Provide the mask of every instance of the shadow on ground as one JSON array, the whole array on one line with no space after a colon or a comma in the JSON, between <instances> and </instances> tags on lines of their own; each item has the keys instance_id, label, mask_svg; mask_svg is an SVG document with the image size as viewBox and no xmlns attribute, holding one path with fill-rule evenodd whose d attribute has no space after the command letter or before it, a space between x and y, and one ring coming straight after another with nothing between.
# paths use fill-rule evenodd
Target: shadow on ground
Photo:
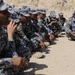
<instances>
[{"instance_id":1,"label":"shadow on ground","mask_svg":"<svg viewBox=\"0 0 75 75\"><path fill-rule=\"evenodd\" d=\"M50 49L46 48L44 49L40 49L41 52L46 54L50 54Z\"/></svg>"},{"instance_id":2,"label":"shadow on ground","mask_svg":"<svg viewBox=\"0 0 75 75\"><path fill-rule=\"evenodd\" d=\"M51 44L52 45L56 45L57 44L54 40Z\"/></svg>"},{"instance_id":3,"label":"shadow on ground","mask_svg":"<svg viewBox=\"0 0 75 75\"><path fill-rule=\"evenodd\" d=\"M48 68L49 67L45 64L39 64L31 62L27 68L26 67L25 72L18 74L21 75L46 75L44 74L36 74L36 71L46 69L44 68Z\"/></svg>"}]
</instances>

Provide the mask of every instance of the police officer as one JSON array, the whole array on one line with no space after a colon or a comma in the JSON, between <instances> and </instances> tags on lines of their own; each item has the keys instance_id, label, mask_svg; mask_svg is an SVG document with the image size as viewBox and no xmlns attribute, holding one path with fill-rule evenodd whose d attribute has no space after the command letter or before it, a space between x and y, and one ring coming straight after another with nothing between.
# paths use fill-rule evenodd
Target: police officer
<instances>
[{"instance_id":1,"label":"police officer","mask_svg":"<svg viewBox=\"0 0 75 75\"><path fill-rule=\"evenodd\" d=\"M14 36L16 47L17 50L16 50L19 56L23 57L25 60L29 61L31 55L31 51L30 48L31 50L30 41L29 40L23 32L21 22L20 24L20 20L21 16L19 16L19 10L15 9L15 11L12 7L11 17L8 19L13 21L17 24L18 24L17 30L16 31L14 35ZM11 11L11 10L10 9L10 11ZM12 12L13 12L13 13L12 14Z\"/></svg>"},{"instance_id":2,"label":"police officer","mask_svg":"<svg viewBox=\"0 0 75 75\"><path fill-rule=\"evenodd\" d=\"M36 10L38 11L37 18L37 22L38 20L37 25L38 31L41 36L42 36L44 40L48 40L50 43L54 40L54 36L52 30L51 30L47 27L43 21L43 13L40 9Z\"/></svg>"},{"instance_id":3,"label":"police officer","mask_svg":"<svg viewBox=\"0 0 75 75\"><path fill-rule=\"evenodd\" d=\"M42 9L39 10L42 12L42 19L45 26L47 26L47 24L46 21L47 23L46 18L47 18L46 14L46 10Z\"/></svg>"},{"instance_id":4,"label":"police officer","mask_svg":"<svg viewBox=\"0 0 75 75\"><path fill-rule=\"evenodd\" d=\"M75 11L74 11L71 18L69 20L66 26L65 25L65 29L67 37L69 37L73 40L75 40Z\"/></svg>"},{"instance_id":5,"label":"police officer","mask_svg":"<svg viewBox=\"0 0 75 75\"><path fill-rule=\"evenodd\" d=\"M17 74L18 71L17 70L18 67L19 69L25 67L27 64L23 58L22 57L18 57L18 54L16 52L15 43L13 37L13 35L16 29L17 25L16 26L14 22L10 22L10 24L8 18L10 16L9 12L7 10L9 6L10 5L5 4L2 0L0 0L0 36L1 34L0 39L0 75L13 75ZM7 31L6 29L7 27Z\"/></svg>"},{"instance_id":6,"label":"police officer","mask_svg":"<svg viewBox=\"0 0 75 75\"><path fill-rule=\"evenodd\" d=\"M66 19L63 14L64 13L59 13L58 16L59 14L58 22L62 30L60 31L64 31L64 25L66 21Z\"/></svg>"},{"instance_id":7,"label":"police officer","mask_svg":"<svg viewBox=\"0 0 75 75\"><path fill-rule=\"evenodd\" d=\"M48 23L47 27L48 26L54 33L55 37L57 37L61 30L61 28L59 24L58 23L58 18L57 20L55 11L50 11L50 15Z\"/></svg>"},{"instance_id":8,"label":"police officer","mask_svg":"<svg viewBox=\"0 0 75 75\"><path fill-rule=\"evenodd\" d=\"M23 31L24 33L30 41L31 42L32 52L36 51L35 52L39 50L37 49L41 47L40 44L40 38L39 34L35 32L35 30L33 26L34 26L29 17L30 17L30 14L27 12L23 10L21 11L20 12L21 17L20 21L22 25ZM41 43L42 43L42 42L41 41Z\"/></svg>"},{"instance_id":9,"label":"police officer","mask_svg":"<svg viewBox=\"0 0 75 75\"><path fill-rule=\"evenodd\" d=\"M33 32L37 32L37 27L36 29L37 23L37 10L33 9L31 9L29 13L30 15L30 20L32 27L34 27L33 31L34 29L35 31Z\"/></svg>"}]
</instances>

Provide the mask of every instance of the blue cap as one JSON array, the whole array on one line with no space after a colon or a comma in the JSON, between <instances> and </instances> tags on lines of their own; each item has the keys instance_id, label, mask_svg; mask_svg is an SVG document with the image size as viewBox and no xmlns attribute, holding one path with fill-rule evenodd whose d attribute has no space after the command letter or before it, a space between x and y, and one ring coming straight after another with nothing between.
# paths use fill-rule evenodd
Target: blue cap
<instances>
[{"instance_id":1,"label":"blue cap","mask_svg":"<svg viewBox=\"0 0 75 75\"><path fill-rule=\"evenodd\" d=\"M26 16L24 17L29 17L31 15L27 12L22 11L21 10L20 15Z\"/></svg>"},{"instance_id":2,"label":"blue cap","mask_svg":"<svg viewBox=\"0 0 75 75\"><path fill-rule=\"evenodd\" d=\"M23 9L26 9L30 11L30 8L27 6L22 6Z\"/></svg>"},{"instance_id":3,"label":"blue cap","mask_svg":"<svg viewBox=\"0 0 75 75\"><path fill-rule=\"evenodd\" d=\"M42 9L41 10L42 14L46 14L46 10Z\"/></svg>"},{"instance_id":4,"label":"blue cap","mask_svg":"<svg viewBox=\"0 0 75 75\"><path fill-rule=\"evenodd\" d=\"M60 13L57 15L62 16L63 16L63 13Z\"/></svg>"},{"instance_id":5,"label":"blue cap","mask_svg":"<svg viewBox=\"0 0 75 75\"><path fill-rule=\"evenodd\" d=\"M30 9L28 6L22 6L22 8L20 8L20 11L24 10L22 11L28 11L29 13Z\"/></svg>"},{"instance_id":6,"label":"blue cap","mask_svg":"<svg viewBox=\"0 0 75 75\"><path fill-rule=\"evenodd\" d=\"M30 10L29 14L30 13L31 14L35 14L33 15L37 14L37 10L31 9L33 10Z\"/></svg>"},{"instance_id":7,"label":"blue cap","mask_svg":"<svg viewBox=\"0 0 75 75\"><path fill-rule=\"evenodd\" d=\"M37 13L46 14L46 11L43 9L37 9Z\"/></svg>"},{"instance_id":8,"label":"blue cap","mask_svg":"<svg viewBox=\"0 0 75 75\"><path fill-rule=\"evenodd\" d=\"M18 10L13 8L9 8L8 11L9 11L11 15L12 16L8 19L17 23L21 20L18 20L22 17L18 14Z\"/></svg>"},{"instance_id":9,"label":"blue cap","mask_svg":"<svg viewBox=\"0 0 75 75\"><path fill-rule=\"evenodd\" d=\"M55 11L50 11L50 17L52 18L56 18L56 14Z\"/></svg>"},{"instance_id":10,"label":"blue cap","mask_svg":"<svg viewBox=\"0 0 75 75\"><path fill-rule=\"evenodd\" d=\"M8 8L8 10L12 17L18 16L16 17L21 18L19 15L20 13L18 9L10 8Z\"/></svg>"},{"instance_id":11,"label":"blue cap","mask_svg":"<svg viewBox=\"0 0 75 75\"><path fill-rule=\"evenodd\" d=\"M19 10L20 14L23 14L23 16L25 12L27 14L28 13L29 15L29 10L22 8L20 9Z\"/></svg>"},{"instance_id":12,"label":"blue cap","mask_svg":"<svg viewBox=\"0 0 75 75\"><path fill-rule=\"evenodd\" d=\"M2 11L6 10L11 7L10 5L3 3L0 5L0 11Z\"/></svg>"},{"instance_id":13,"label":"blue cap","mask_svg":"<svg viewBox=\"0 0 75 75\"><path fill-rule=\"evenodd\" d=\"M20 12L20 10L18 9L14 9L14 10L18 15Z\"/></svg>"},{"instance_id":14,"label":"blue cap","mask_svg":"<svg viewBox=\"0 0 75 75\"><path fill-rule=\"evenodd\" d=\"M16 13L14 15L13 13L9 19L11 21L13 21L17 23L19 22L21 17Z\"/></svg>"},{"instance_id":15,"label":"blue cap","mask_svg":"<svg viewBox=\"0 0 75 75\"><path fill-rule=\"evenodd\" d=\"M15 9L11 7L12 8L8 8L8 12L10 12L10 14L16 14Z\"/></svg>"},{"instance_id":16,"label":"blue cap","mask_svg":"<svg viewBox=\"0 0 75 75\"><path fill-rule=\"evenodd\" d=\"M20 10L20 15L22 15L28 17L30 16L29 12L28 8L29 10L29 7L23 6Z\"/></svg>"}]
</instances>

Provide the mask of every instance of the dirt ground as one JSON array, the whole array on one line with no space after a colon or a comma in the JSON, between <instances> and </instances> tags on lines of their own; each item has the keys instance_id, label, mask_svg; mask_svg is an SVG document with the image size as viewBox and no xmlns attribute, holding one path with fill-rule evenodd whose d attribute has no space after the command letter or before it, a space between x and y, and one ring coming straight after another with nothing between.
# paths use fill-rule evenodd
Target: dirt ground
<instances>
[{"instance_id":1,"label":"dirt ground","mask_svg":"<svg viewBox=\"0 0 75 75\"><path fill-rule=\"evenodd\" d=\"M75 41L72 41L68 40L68 39L65 35L61 35L60 37L56 39L54 44L50 46L49 45L47 50L43 50L43 52L44 58L38 59L34 57L32 57L28 68L27 69L26 71L25 69L25 75L75 75Z\"/></svg>"}]
</instances>

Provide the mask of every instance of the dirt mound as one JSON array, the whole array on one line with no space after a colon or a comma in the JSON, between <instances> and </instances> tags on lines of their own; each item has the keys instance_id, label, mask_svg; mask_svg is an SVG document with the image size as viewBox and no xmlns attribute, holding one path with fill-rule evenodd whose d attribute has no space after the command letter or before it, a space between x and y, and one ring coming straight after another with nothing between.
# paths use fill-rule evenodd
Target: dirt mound
<instances>
[{"instance_id":1,"label":"dirt mound","mask_svg":"<svg viewBox=\"0 0 75 75\"><path fill-rule=\"evenodd\" d=\"M47 14L49 14L49 11L54 10L57 12L55 13L63 12L64 13L66 17L70 17L72 13L75 8L74 4L75 6L75 1L73 0L4 0L5 2L10 4L11 5L16 7L17 8L21 7L23 5L30 6L28 7L35 8L42 8L47 10Z\"/></svg>"}]
</instances>

